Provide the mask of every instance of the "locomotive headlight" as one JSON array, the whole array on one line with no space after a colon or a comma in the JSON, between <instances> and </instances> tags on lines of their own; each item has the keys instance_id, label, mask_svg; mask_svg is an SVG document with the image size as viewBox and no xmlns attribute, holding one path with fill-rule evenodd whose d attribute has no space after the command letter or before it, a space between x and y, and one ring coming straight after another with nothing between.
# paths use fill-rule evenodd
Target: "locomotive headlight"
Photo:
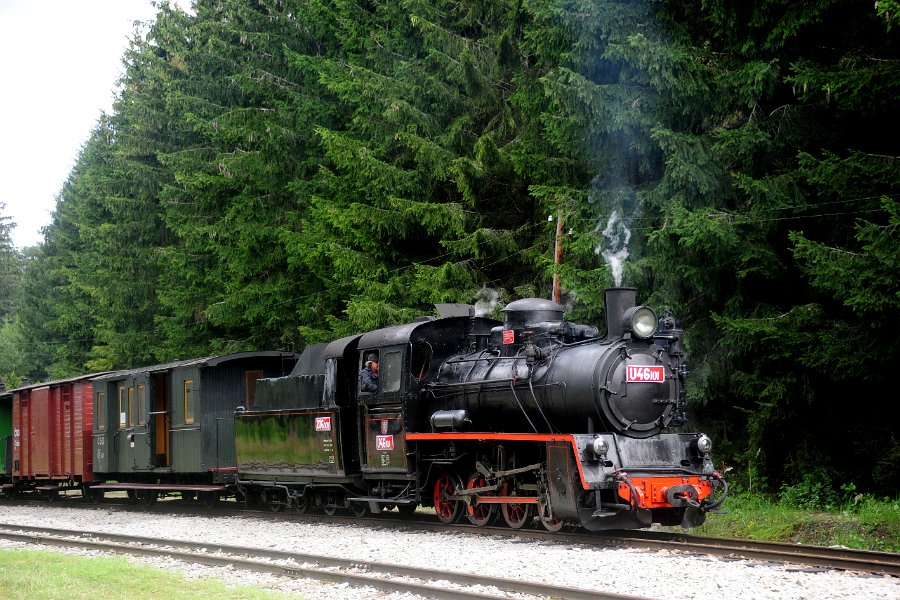
<instances>
[{"instance_id":1,"label":"locomotive headlight","mask_svg":"<svg viewBox=\"0 0 900 600\"><path fill-rule=\"evenodd\" d=\"M609 444L603 437L597 437L593 442L593 450L596 456L605 456L609 449Z\"/></svg>"},{"instance_id":2,"label":"locomotive headlight","mask_svg":"<svg viewBox=\"0 0 900 600\"><path fill-rule=\"evenodd\" d=\"M701 434L696 441L696 447L700 453L707 454L711 451L712 447L712 441L709 437L704 434Z\"/></svg>"},{"instance_id":3,"label":"locomotive headlight","mask_svg":"<svg viewBox=\"0 0 900 600\"><path fill-rule=\"evenodd\" d=\"M627 332L632 332L636 337L644 339L650 337L656 332L658 324L658 318L655 312L651 308L644 306L637 306L627 310L624 315L624 330Z\"/></svg>"}]
</instances>

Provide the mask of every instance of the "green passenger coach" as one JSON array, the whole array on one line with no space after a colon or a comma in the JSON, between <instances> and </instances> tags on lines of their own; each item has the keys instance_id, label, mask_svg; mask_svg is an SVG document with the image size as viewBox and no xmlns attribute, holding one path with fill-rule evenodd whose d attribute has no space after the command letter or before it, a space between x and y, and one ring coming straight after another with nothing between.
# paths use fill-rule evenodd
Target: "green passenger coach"
<instances>
[{"instance_id":1,"label":"green passenger coach","mask_svg":"<svg viewBox=\"0 0 900 600\"><path fill-rule=\"evenodd\" d=\"M95 478L102 481L91 488L95 499L100 499L107 490L127 490L130 497L152 504L160 494L180 492L184 498L205 492L222 492L235 476L234 414L236 409L252 409L256 401L256 380L283 376L290 372L297 360L296 354L272 351L240 353L182 361L107 374L94 379L94 414L93 441Z\"/></svg>"}]
</instances>

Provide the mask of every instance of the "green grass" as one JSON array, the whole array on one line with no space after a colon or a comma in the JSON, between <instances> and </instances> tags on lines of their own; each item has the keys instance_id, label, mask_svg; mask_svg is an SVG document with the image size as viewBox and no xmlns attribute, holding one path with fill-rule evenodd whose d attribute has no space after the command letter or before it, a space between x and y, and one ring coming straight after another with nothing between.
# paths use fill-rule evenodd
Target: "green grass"
<instances>
[{"instance_id":1,"label":"green grass","mask_svg":"<svg viewBox=\"0 0 900 600\"><path fill-rule=\"evenodd\" d=\"M288 598L289 596L247 587L234 587L215 580L188 580L176 574L150 567L133 566L123 557L91 558L41 551L19 550L0 550L0 597L6 600L91 599L167 600L176 597L180 600L208 599L237 600L271 600Z\"/></svg>"},{"instance_id":2,"label":"green grass","mask_svg":"<svg viewBox=\"0 0 900 600\"><path fill-rule=\"evenodd\" d=\"M799 508L789 503L770 499L758 495L740 494L728 498L723 507L729 514L711 514L704 525L693 530L693 534L709 536L786 542L828 546L845 546L850 548L894 552L900 552L900 499L895 500L860 497L842 506L824 510L813 510L806 508Z\"/></svg>"}]
</instances>

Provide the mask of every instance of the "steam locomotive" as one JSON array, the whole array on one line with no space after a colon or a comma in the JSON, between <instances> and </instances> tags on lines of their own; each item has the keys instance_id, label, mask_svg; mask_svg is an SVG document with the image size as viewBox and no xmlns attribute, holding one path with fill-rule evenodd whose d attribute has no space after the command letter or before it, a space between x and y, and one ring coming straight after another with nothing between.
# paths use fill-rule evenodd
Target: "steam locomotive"
<instances>
[{"instance_id":1,"label":"steam locomotive","mask_svg":"<svg viewBox=\"0 0 900 600\"><path fill-rule=\"evenodd\" d=\"M441 305L442 315L307 347L289 376L258 380L253 405L239 407L234 416L236 475L233 485L241 496L273 508L320 509L330 514L345 508L358 515L395 508L412 512L418 505L433 506L440 520L449 524L463 517L480 527L500 518L513 529L536 521L553 532L568 524L595 530L645 527L654 522L696 526L727 497L727 483L712 466L710 438L703 433L663 433L685 422L683 334L671 313L658 316L650 307L636 305L634 288L614 288L606 291L606 334L602 338L595 327L566 322L561 305L542 299L522 299L505 306L503 322L475 316L471 306ZM380 364L377 391L367 393L358 384L358 374L366 361L374 359Z\"/></svg>"}]
</instances>

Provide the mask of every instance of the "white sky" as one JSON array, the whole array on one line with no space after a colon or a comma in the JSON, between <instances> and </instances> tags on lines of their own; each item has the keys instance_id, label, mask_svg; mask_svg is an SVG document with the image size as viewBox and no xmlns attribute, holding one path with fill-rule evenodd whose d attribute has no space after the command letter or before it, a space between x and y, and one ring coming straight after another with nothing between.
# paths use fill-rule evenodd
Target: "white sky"
<instances>
[{"instance_id":1,"label":"white sky","mask_svg":"<svg viewBox=\"0 0 900 600\"><path fill-rule=\"evenodd\" d=\"M57 196L74 164L81 147L87 140L102 111L110 112L117 80L122 72L122 57L134 28L132 22L152 20L157 13L150 0L0 0L0 204L6 204L0 215L10 217L18 225L13 231L13 243L20 248L36 244L42 239L39 230L50 222Z\"/></svg>"}]
</instances>

